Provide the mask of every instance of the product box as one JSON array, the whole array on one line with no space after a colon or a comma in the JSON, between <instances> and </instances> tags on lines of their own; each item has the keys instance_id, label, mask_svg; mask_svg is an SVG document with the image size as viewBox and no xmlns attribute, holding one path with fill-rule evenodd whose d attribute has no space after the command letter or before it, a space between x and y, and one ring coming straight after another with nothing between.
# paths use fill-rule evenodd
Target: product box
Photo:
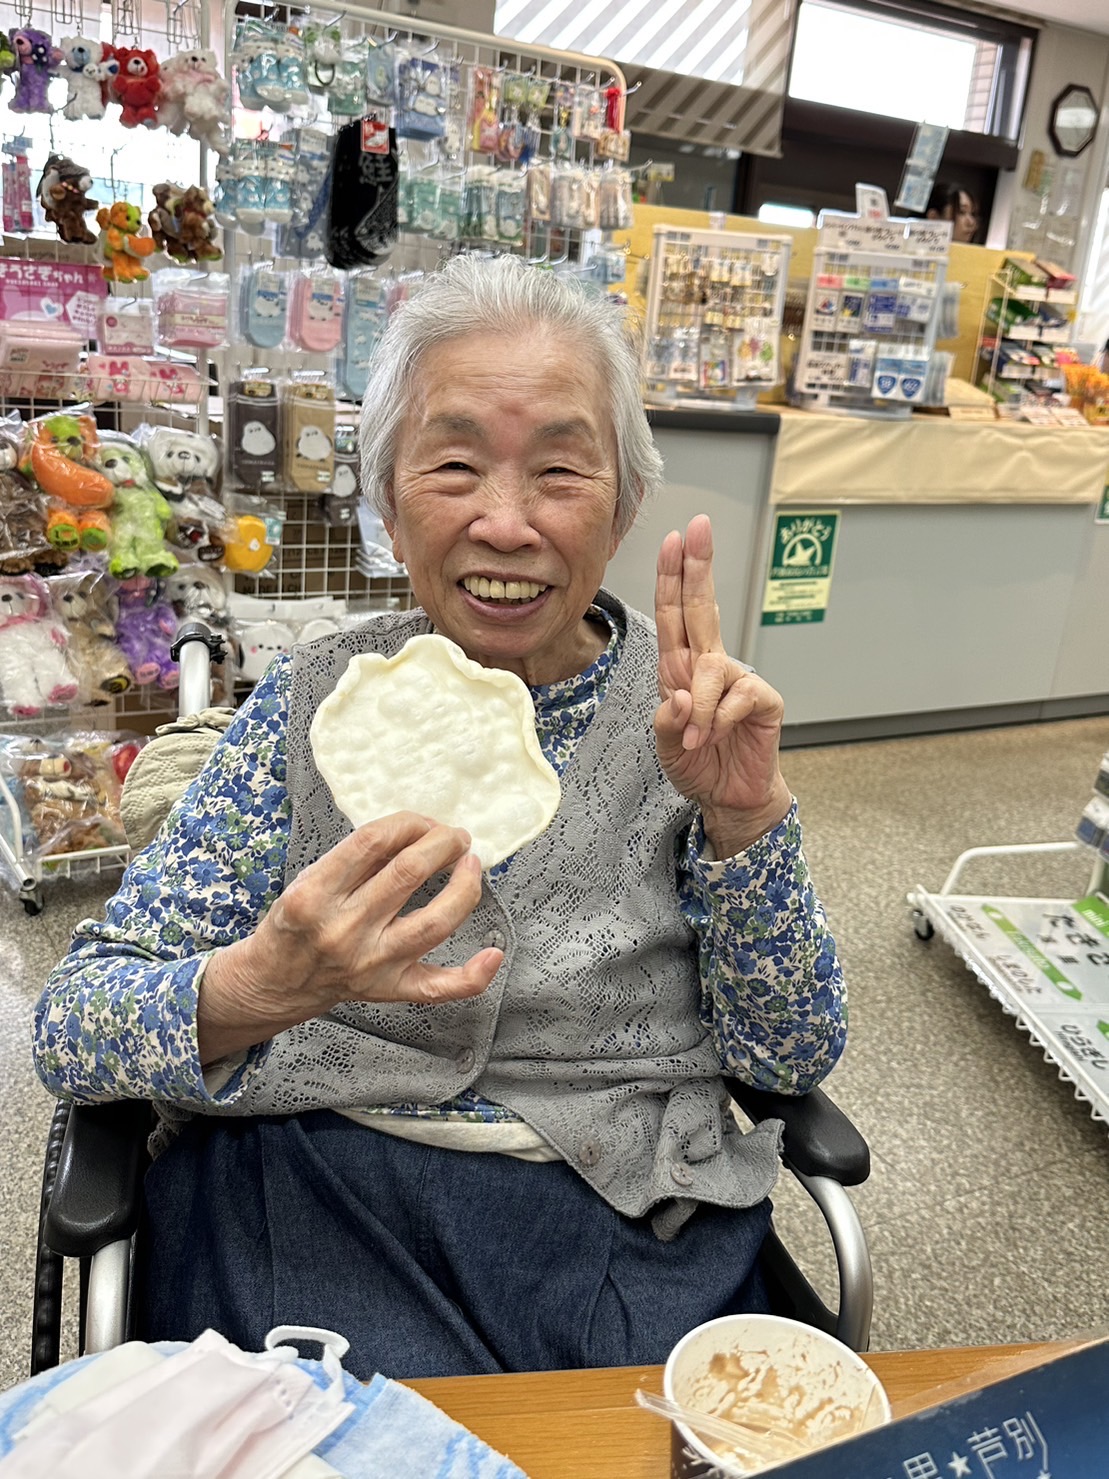
<instances>
[{"instance_id":1,"label":"product box","mask_svg":"<svg viewBox=\"0 0 1109 1479\"><path fill-rule=\"evenodd\" d=\"M979 1390L966 1392L964 1382L938 1388L935 1404L773 1469L777 1479L967 1479L1102 1479L1109 1450L1109 1341L1103 1339L1049 1359L1035 1368L1005 1377ZM1020 1362L998 1362L1001 1371Z\"/></svg>"}]
</instances>

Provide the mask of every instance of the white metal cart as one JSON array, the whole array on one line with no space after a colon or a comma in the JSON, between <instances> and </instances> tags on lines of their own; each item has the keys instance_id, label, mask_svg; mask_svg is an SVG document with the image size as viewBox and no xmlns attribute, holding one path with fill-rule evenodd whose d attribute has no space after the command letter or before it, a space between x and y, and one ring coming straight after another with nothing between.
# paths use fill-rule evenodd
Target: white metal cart
<instances>
[{"instance_id":1,"label":"white metal cart","mask_svg":"<svg viewBox=\"0 0 1109 1479\"><path fill-rule=\"evenodd\" d=\"M915 933L924 941L937 931L1050 1062L1096 1119L1109 1124L1109 859L1078 841L971 848L959 855L941 889L933 894L919 887L908 894ZM976 895L956 892L965 866L974 858L1087 852L1094 861L1086 895L1077 900Z\"/></svg>"}]
</instances>

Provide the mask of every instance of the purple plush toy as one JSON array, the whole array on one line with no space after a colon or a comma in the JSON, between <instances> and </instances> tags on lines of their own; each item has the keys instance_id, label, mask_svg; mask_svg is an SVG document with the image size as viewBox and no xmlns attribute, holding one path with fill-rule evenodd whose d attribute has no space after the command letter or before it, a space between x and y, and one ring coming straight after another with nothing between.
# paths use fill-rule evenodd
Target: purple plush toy
<instances>
[{"instance_id":1,"label":"purple plush toy","mask_svg":"<svg viewBox=\"0 0 1109 1479\"><path fill-rule=\"evenodd\" d=\"M155 682L164 690L178 687L179 668L170 655L170 646L176 633L177 618L172 606L158 598L158 583L143 576L136 576L121 583L118 592L119 611L117 623L116 640L131 667L136 683L143 685Z\"/></svg>"},{"instance_id":2,"label":"purple plush toy","mask_svg":"<svg viewBox=\"0 0 1109 1479\"><path fill-rule=\"evenodd\" d=\"M15 95L9 106L13 113L49 113L54 111L48 100L48 85L62 61L62 53L52 46L50 35L28 26L10 30L9 36L16 59L16 88Z\"/></svg>"}]
</instances>

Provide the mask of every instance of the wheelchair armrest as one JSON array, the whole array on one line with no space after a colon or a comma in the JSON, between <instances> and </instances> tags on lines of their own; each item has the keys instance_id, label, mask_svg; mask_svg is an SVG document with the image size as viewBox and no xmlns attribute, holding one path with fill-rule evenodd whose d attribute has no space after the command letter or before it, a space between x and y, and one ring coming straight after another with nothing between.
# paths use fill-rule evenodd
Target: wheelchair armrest
<instances>
[{"instance_id":1,"label":"wheelchair armrest","mask_svg":"<svg viewBox=\"0 0 1109 1479\"><path fill-rule=\"evenodd\" d=\"M145 1101L126 1101L95 1106L75 1105L71 1112L44 1223L44 1240L53 1251L65 1257L88 1258L113 1242L130 1237L138 1225L142 1201L142 1181L148 1161L146 1146L151 1127L151 1107Z\"/></svg>"},{"instance_id":2,"label":"wheelchair armrest","mask_svg":"<svg viewBox=\"0 0 1109 1479\"><path fill-rule=\"evenodd\" d=\"M869 1177L870 1155L867 1143L851 1121L819 1087L802 1096L791 1096L758 1089L733 1079L725 1079L728 1091L743 1112L755 1123L772 1117L784 1121L783 1159L794 1169L807 1176L826 1176L845 1186L859 1185Z\"/></svg>"}]
</instances>

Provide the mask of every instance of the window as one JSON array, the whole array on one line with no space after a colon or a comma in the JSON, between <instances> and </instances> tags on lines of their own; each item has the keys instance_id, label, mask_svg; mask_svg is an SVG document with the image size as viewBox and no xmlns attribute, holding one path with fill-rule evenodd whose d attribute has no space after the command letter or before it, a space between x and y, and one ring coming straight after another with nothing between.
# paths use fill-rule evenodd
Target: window
<instances>
[{"instance_id":1,"label":"window","mask_svg":"<svg viewBox=\"0 0 1109 1479\"><path fill-rule=\"evenodd\" d=\"M942 124L951 129L1017 139L1032 50L1033 31L973 12L950 11L922 0L802 0L798 15L795 45L788 91L791 98L891 117Z\"/></svg>"}]
</instances>

